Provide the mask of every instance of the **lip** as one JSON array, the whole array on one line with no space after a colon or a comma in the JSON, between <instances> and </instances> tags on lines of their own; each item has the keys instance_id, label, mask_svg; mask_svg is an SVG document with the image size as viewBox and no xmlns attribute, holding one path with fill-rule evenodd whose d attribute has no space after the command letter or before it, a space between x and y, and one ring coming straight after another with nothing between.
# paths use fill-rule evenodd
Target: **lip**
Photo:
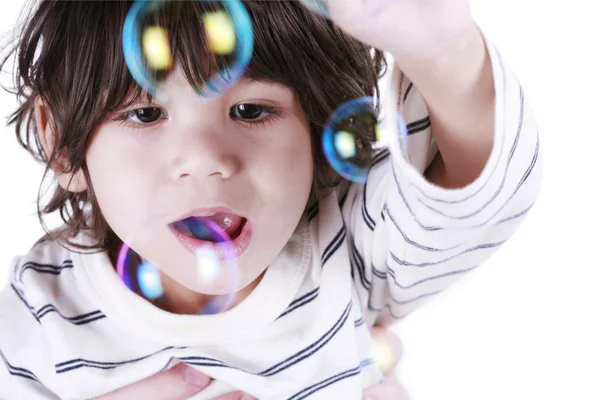
<instances>
[{"instance_id":1,"label":"lip","mask_svg":"<svg viewBox=\"0 0 600 400\"><path fill-rule=\"evenodd\" d=\"M201 240L193 237L188 236L178 231L169 223L169 228L187 251L195 256L198 249L203 248L210 247L221 260L227 260L239 258L249 246L252 236L252 227L250 221L244 217L242 229L239 235L234 240L219 243ZM192 213L181 219L193 216L202 216L211 215L217 212L228 212L223 208L215 208L209 210L219 210L202 215Z\"/></svg>"},{"instance_id":2,"label":"lip","mask_svg":"<svg viewBox=\"0 0 600 400\"><path fill-rule=\"evenodd\" d=\"M190 217L204 217L212 215L219 213L234 214L247 220L249 219L243 215L235 210L227 207L221 206L205 208L195 208L189 211L185 214L181 216L177 219L172 222L174 223L183 220Z\"/></svg>"}]
</instances>

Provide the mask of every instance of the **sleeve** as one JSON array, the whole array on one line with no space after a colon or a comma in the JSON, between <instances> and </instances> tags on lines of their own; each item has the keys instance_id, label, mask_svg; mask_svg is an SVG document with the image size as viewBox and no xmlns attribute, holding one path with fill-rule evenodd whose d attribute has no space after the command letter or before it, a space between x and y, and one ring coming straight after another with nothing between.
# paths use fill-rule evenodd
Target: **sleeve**
<instances>
[{"instance_id":1,"label":"sleeve","mask_svg":"<svg viewBox=\"0 0 600 400\"><path fill-rule=\"evenodd\" d=\"M403 318L483 262L514 233L533 204L539 192L542 178L541 159L536 121L517 78L505 63L495 47L484 35L488 51L491 57L496 95L494 145L488 161L479 177L468 186L458 189L444 189L429 182L422 176L438 150L432 137L427 109L424 100L411 83L404 79L396 67L392 73L391 86L395 91L392 113L396 110L395 103L407 124L409 135L398 154L385 150L375 155L365 184L351 183L342 211L350 242L352 275L367 323L374 324L378 318Z\"/></svg>"},{"instance_id":2,"label":"sleeve","mask_svg":"<svg viewBox=\"0 0 600 400\"><path fill-rule=\"evenodd\" d=\"M0 348L0 399L13 400L59 400L59 398L42 385L36 376L30 370L12 365L7 359Z\"/></svg>"},{"instance_id":3,"label":"sleeve","mask_svg":"<svg viewBox=\"0 0 600 400\"><path fill-rule=\"evenodd\" d=\"M19 303L16 290L10 286L0 292L0 400L58 400L59 398L42 383L38 373L44 360L44 354L37 351L39 344L30 341L30 337L35 337L36 327L30 324L25 327L26 321L34 320L31 315L23 315L30 310L24 310L24 305ZM31 357L30 353L37 353L37 357Z\"/></svg>"}]
</instances>

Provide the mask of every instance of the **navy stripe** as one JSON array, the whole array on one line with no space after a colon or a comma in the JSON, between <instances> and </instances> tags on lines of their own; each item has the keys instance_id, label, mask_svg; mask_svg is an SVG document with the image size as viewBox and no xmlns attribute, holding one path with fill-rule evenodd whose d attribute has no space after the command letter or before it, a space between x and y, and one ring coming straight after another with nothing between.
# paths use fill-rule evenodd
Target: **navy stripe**
<instances>
[{"instance_id":1,"label":"navy stripe","mask_svg":"<svg viewBox=\"0 0 600 400\"><path fill-rule=\"evenodd\" d=\"M399 258L390 251L391 258L398 264L403 266L420 267L425 267L442 264L464 254L478 250L499 247L507 241L505 239L504 241L493 243L489 243L481 244L463 251L454 255L439 261L418 263L413 263Z\"/></svg>"},{"instance_id":2,"label":"navy stripe","mask_svg":"<svg viewBox=\"0 0 600 400\"><path fill-rule=\"evenodd\" d=\"M342 227L336 236L333 240L327 247L322 257L322 267L329 259L340 247L343 243L346 236L344 227Z\"/></svg>"},{"instance_id":3,"label":"navy stripe","mask_svg":"<svg viewBox=\"0 0 600 400\"><path fill-rule=\"evenodd\" d=\"M509 198L500 209L499 209L487 220L481 224L474 227L480 227L485 225L499 214L509 203L516 194L520 188L528 178L531 172L536 164L538 159L539 149L539 136L536 142L536 146L534 154L529 166L524 175L521 179L519 183ZM510 217L513 218L518 218L516 217Z\"/></svg>"},{"instance_id":4,"label":"navy stripe","mask_svg":"<svg viewBox=\"0 0 600 400\"><path fill-rule=\"evenodd\" d=\"M289 304L288 308L293 307L293 306L307 298L312 296L318 294L320 287L318 287L316 288L302 296L294 300Z\"/></svg>"},{"instance_id":5,"label":"navy stripe","mask_svg":"<svg viewBox=\"0 0 600 400\"><path fill-rule=\"evenodd\" d=\"M349 303L340 317L334 325L320 338L315 342L292 356L270 368L256 375L267 376L271 376L291 367L311 356L319 350L332 339L346 322L350 313L351 307L351 303ZM84 359L79 358L59 363L55 365L56 373L63 373L83 367L101 369L113 369L128 364L143 360L165 351L173 349L183 349L187 347L173 347L171 346L145 356L130 360L114 362L103 362ZM230 368L242 371L241 369L235 368L219 360L205 357L188 356L190 357L178 357L178 359L192 365Z\"/></svg>"},{"instance_id":6,"label":"navy stripe","mask_svg":"<svg viewBox=\"0 0 600 400\"><path fill-rule=\"evenodd\" d=\"M381 150L374 158L371 164L369 169L371 169L379 163L385 160L389 157L390 153L389 149L385 149Z\"/></svg>"},{"instance_id":7,"label":"navy stripe","mask_svg":"<svg viewBox=\"0 0 600 400\"><path fill-rule=\"evenodd\" d=\"M508 217L496 223L496 225L498 225L509 221L520 217L528 213L535 203L532 203L531 205L524 210L514 215Z\"/></svg>"},{"instance_id":8,"label":"navy stripe","mask_svg":"<svg viewBox=\"0 0 600 400\"><path fill-rule=\"evenodd\" d=\"M13 365L7 360L2 351L0 351L0 357L3 361L6 366L8 371L10 375L22 377L39 383L41 381L37 377L32 371L19 367Z\"/></svg>"},{"instance_id":9,"label":"navy stripe","mask_svg":"<svg viewBox=\"0 0 600 400\"><path fill-rule=\"evenodd\" d=\"M364 221L371 231L373 231L376 224L374 219L370 215L368 211L366 206L367 202L367 195L366 197L367 189L367 184L368 180L364 183L363 190L362 214ZM369 168L369 172L376 165L389 157L390 153L387 149L382 150L374 159L371 164Z\"/></svg>"},{"instance_id":10,"label":"navy stripe","mask_svg":"<svg viewBox=\"0 0 600 400\"><path fill-rule=\"evenodd\" d=\"M387 279L387 275L386 272L384 272L377 270L372 264L371 272L372 270L372 274L381 279Z\"/></svg>"},{"instance_id":11,"label":"navy stripe","mask_svg":"<svg viewBox=\"0 0 600 400\"><path fill-rule=\"evenodd\" d=\"M428 297L433 296L443 291L444 290L439 290L437 291L423 294L411 299L405 300L399 301L401 300L397 300L390 296L393 302L399 305L405 305L422 299Z\"/></svg>"},{"instance_id":12,"label":"navy stripe","mask_svg":"<svg viewBox=\"0 0 600 400\"><path fill-rule=\"evenodd\" d=\"M335 236L333 240L327 245L322 256L323 259L326 255L339 239L340 237L344 235L345 231L344 227L342 227Z\"/></svg>"},{"instance_id":13,"label":"navy stripe","mask_svg":"<svg viewBox=\"0 0 600 400\"><path fill-rule=\"evenodd\" d=\"M49 274L58 275L65 269L69 268L73 268L73 264L71 260L65 260L62 265L59 266L50 264L42 264L34 262L27 262L22 265L18 278L18 282L22 282L22 278L25 271L29 269L35 270L36 272Z\"/></svg>"},{"instance_id":14,"label":"navy stripe","mask_svg":"<svg viewBox=\"0 0 600 400\"><path fill-rule=\"evenodd\" d=\"M360 278L362 286L368 291L370 290L371 284L368 280L365 275L365 269L363 260L356 247L354 241L352 241L352 257L356 265Z\"/></svg>"},{"instance_id":15,"label":"navy stripe","mask_svg":"<svg viewBox=\"0 0 600 400\"><path fill-rule=\"evenodd\" d=\"M86 314L81 315L73 317L66 317L51 304L47 304L39 310L36 313L39 319L40 319L50 312L54 312L58 314L61 318L76 325L82 325L93 322L106 317L100 310L93 311Z\"/></svg>"},{"instance_id":16,"label":"navy stripe","mask_svg":"<svg viewBox=\"0 0 600 400\"><path fill-rule=\"evenodd\" d=\"M410 92L413 87L413 83L411 81L404 95L403 102L407 102L406 101Z\"/></svg>"},{"instance_id":17,"label":"navy stripe","mask_svg":"<svg viewBox=\"0 0 600 400\"><path fill-rule=\"evenodd\" d=\"M227 364L223 364L207 361L195 361L192 359L193 357L185 357L180 360L187 362L186 363L186 364L195 365L193 366L210 367L223 368L240 370L244 372L249 373L249 372L238 369ZM189 360L185 360L183 359L188 359L189 358Z\"/></svg>"},{"instance_id":18,"label":"navy stripe","mask_svg":"<svg viewBox=\"0 0 600 400\"><path fill-rule=\"evenodd\" d=\"M297 364L307 358L311 356L319 350L332 339L345 323L350 313L351 303L349 303L341 317L338 320L322 337L312 344L293 355L266 370L254 375L265 376L272 376L281 372ZM248 373L252 373L232 366L219 360L205 357L198 357L193 356L189 357L179 357L180 360L192 365L200 366L217 367L229 368L239 370Z\"/></svg>"},{"instance_id":19,"label":"navy stripe","mask_svg":"<svg viewBox=\"0 0 600 400\"><path fill-rule=\"evenodd\" d=\"M366 195L367 191L367 184L368 180L364 183L363 190L362 213L363 219L371 231L373 231L376 224L374 219L370 215L367 209L367 199ZM389 150L385 149L378 154L373 161L369 169L369 172L375 165L384 160L390 155Z\"/></svg>"},{"instance_id":20,"label":"navy stripe","mask_svg":"<svg viewBox=\"0 0 600 400\"><path fill-rule=\"evenodd\" d=\"M406 207L412 216L414 221L424 230L429 231L436 231L442 229L438 227L431 227L423 225L416 217L416 215L412 209L408 201L404 195L403 191L399 182L394 163L392 163L392 173L398 193L402 199ZM387 203L384 204L384 208L387 207Z\"/></svg>"},{"instance_id":21,"label":"navy stripe","mask_svg":"<svg viewBox=\"0 0 600 400\"><path fill-rule=\"evenodd\" d=\"M322 336L315 342L306 348L268 369L259 373L260 376L272 376L292 366L309 357L315 353L331 340L334 337L344 324L348 318L351 308L351 301L346 307L343 313L334 325Z\"/></svg>"},{"instance_id":22,"label":"navy stripe","mask_svg":"<svg viewBox=\"0 0 600 400\"><path fill-rule=\"evenodd\" d=\"M287 400L300 400L305 398L313 394L318 391L323 389L335 383L347 378L358 375L364 367L372 363L372 360L366 360L362 362L357 367L343 372L330 377L322 381L312 385L293 395Z\"/></svg>"},{"instance_id":23,"label":"navy stripe","mask_svg":"<svg viewBox=\"0 0 600 400\"><path fill-rule=\"evenodd\" d=\"M168 368L170 364L174 358L175 357L171 357L167 363L157 372L161 373L159 372L163 372L168 369L170 368Z\"/></svg>"},{"instance_id":24,"label":"navy stripe","mask_svg":"<svg viewBox=\"0 0 600 400\"><path fill-rule=\"evenodd\" d=\"M188 364L199 366L221 367L230 369L234 369L241 370L234 367L222 361L215 359L207 357L193 356L187 356L185 357L178 357L178 359ZM243 371L246 372L248 371Z\"/></svg>"},{"instance_id":25,"label":"navy stripe","mask_svg":"<svg viewBox=\"0 0 600 400\"><path fill-rule=\"evenodd\" d=\"M319 287L316 288L316 289L312 291L291 303L288 307L285 312L281 314L278 318L280 318L305 305L311 302L318 297Z\"/></svg>"},{"instance_id":26,"label":"navy stripe","mask_svg":"<svg viewBox=\"0 0 600 400\"><path fill-rule=\"evenodd\" d=\"M539 149L539 137L538 135L536 142L536 146L533 158L525 174L515 189L512 195L509 200L516 194L522 185L523 185L530 175L533 168L536 164L538 159Z\"/></svg>"},{"instance_id":27,"label":"navy stripe","mask_svg":"<svg viewBox=\"0 0 600 400\"><path fill-rule=\"evenodd\" d=\"M407 125L407 134L410 135L420 132L430 127L431 125L430 117L428 116L424 118L423 119L412 122Z\"/></svg>"},{"instance_id":28,"label":"navy stripe","mask_svg":"<svg viewBox=\"0 0 600 400\"><path fill-rule=\"evenodd\" d=\"M366 208L366 203L363 201L361 209L363 219L368 228L372 231L374 231L374 227L375 227L374 223L371 223L370 220L371 218Z\"/></svg>"},{"instance_id":29,"label":"navy stripe","mask_svg":"<svg viewBox=\"0 0 600 400\"><path fill-rule=\"evenodd\" d=\"M364 324L364 321L362 317L358 319L359 320L354 321L354 326L357 327L358 327Z\"/></svg>"},{"instance_id":30,"label":"navy stripe","mask_svg":"<svg viewBox=\"0 0 600 400\"><path fill-rule=\"evenodd\" d=\"M36 320L38 322L40 322L39 319L36 314L33 307L30 306L24 297L24 296L11 282L11 287L23 304L28 308L30 312Z\"/></svg>"},{"instance_id":31,"label":"navy stripe","mask_svg":"<svg viewBox=\"0 0 600 400\"><path fill-rule=\"evenodd\" d=\"M349 187L344 193L339 201L340 210L343 207L347 198L349 191Z\"/></svg>"},{"instance_id":32,"label":"navy stripe","mask_svg":"<svg viewBox=\"0 0 600 400\"><path fill-rule=\"evenodd\" d=\"M388 273L392 278L396 286L401 289L409 289L425 282L446 277L454 275L462 274L470 271L476 268L476 267L472 267L465 269L452 271L442 274L433 276L420 280L408 285L404 286L397 282L394 270L388 267Z\"/></svg>"},{"instance_id":33,"label":"navy stripe","mask_svg":"<svg viewBox=\"0 0 600 400\"><path fill-rule=\"evenodd\" d=\"M135 359L113 362L103 362L79 358L70 360L55 364L56 373L62 373L77 369L84 367L102 369L113 369L120 366L140 361L168 350L175 349L183 349L187 347L177 347L169 346L158 351Z\"/></svg>"},{"instance_id":34,"label":"navy stripe","mask_svg":"<svg viewBox=\"0 0 600 400\"><path fill-rule=\"evenodd\" d=\"M384 209L388 216L395 226L398 231L402 236L407 243L416 247L423 250L434 252L442 252L452 250L457 248L462 245L457 245L449 248L443 249L435 248L423 245L415 242L409 238L407 236L400 227L396 220L395 220L386 204L384 207Z\"/></svg>"},{"instance_id":35,"label":"navy stripe","mask_svg":"<svg viewBox=\"0 0 600 400\"><path fill-rule=\"evenodd\" d=\"M420 202L432 211L440 215L451 219L462 220L470 218L478 214L482 211L486 209L488 205L494 201L502 191L507 179L507 174L509 169L520 138L523 124L524 110L524 96L523 89L520 87L520 118L517 133L509 154L508 160L506 164L502 180L496 191L488 201L483 204L480 208L475 210L468 214L461 216L450 216L436 209L419 199Z\"/></svg>"}]
</instances>

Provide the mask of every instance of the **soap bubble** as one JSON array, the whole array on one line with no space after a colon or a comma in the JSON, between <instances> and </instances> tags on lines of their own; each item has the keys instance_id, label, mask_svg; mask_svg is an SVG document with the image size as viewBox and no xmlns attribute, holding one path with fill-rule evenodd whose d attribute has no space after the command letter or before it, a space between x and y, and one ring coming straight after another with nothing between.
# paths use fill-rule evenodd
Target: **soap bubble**
<instances>
[{"instance_id":1,"label":"soap bubble","mask_svg":"<svg viewBox=\"0 0 600 400\"><path fill-rule=\"evenodd\" d=\"M345 103L338 108L330 119L325 128L322 139L324 153L330 164L341 176L348 180L362 183L366 181L370 165L376 153L391 144L391 140L404 141L407 135L406 126L400 116L398 116L398 129L390 131L396 133L393 138L389 138L390 133L380 121L377 112L377 102L371 97L362 97Z\"/></svg>"},{"instance_id":2,"label":"soap bubble","mask_svg":"<svg viewBox=\"0 0 600 400\"><path fill-rule=\"evenodd\" d=\"M235 239L241 236L245 223L218 212L214 216L198 217L191 217L175 222L164 217L156 218L143 224L123 244L118 255L116 269L118 275L129 289L151 302L159 302L165 294L165 280L175 281L198 293L207 295L208 301L195 313L200 314L213 314L225 311L232 306L239 283L239 267L237 261L236 244ZM232 232L231 238L227 232Z\"/></svg>"},{"instance_id":3,"label":"soap bubble","mask_svg":"<svg viewBox=\"0 0 600 400\"><path fill-rule=\"evenodd\" d=\"M326 0L300 0L300 1L304 6L313 11L321 15L329 18L330 14L328 6Z\"/></svg>"},{"instance_id":4,"label":"soap bubble","mask_svg":"<svg viewBox=\"0 0 600 400\"><path fill-rule=\"evenodd\" d=\"M396 361L393 348L382 336L378 338L374 338L372 343L371 350L371 357L384 374L390 372L395 366Z\"/></svg>"},{"instance_id":5,"label":"soap bubble","mask_svg":"<svg viewBox=\"0 0 600 400\"><path fill-rule=\"evenodd\" d=\"M123 51L128 69L139 86L150 94L160 97L164 82L182 58L182 53L199 66L193 73L194 82L198 82L195 88L202 98L212 98L221 94L236 83L242 76L251 59L254 43L251 19L240 0L211 1L207 0L188 1L172 0L157 0L151 1L137 0L132 5L125 20L123 31Z\"/></svg>"}]
</instances>

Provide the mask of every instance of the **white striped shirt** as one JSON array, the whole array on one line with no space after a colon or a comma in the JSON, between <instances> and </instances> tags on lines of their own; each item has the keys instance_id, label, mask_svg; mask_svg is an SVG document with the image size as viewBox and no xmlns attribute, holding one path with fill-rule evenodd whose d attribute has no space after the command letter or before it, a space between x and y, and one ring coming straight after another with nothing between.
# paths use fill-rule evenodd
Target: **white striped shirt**
<instances>
[{"instance_id":1,"label":"white striped shirt","mask_svg":"<svg viewBox=\"0 0 600 400\"><path fill-rule=\"evenodd\" d=\"M430 184L422 174L437 151L423 99L409 81L399 82L400 73L396 70L390 84L401 88L398 94L400 111L409 126L408 160L396 159L385 150L375 157L366 184L343 184L308 210L293 236L251 295L232 310L221 314L197 316L171 314L156 308L127 289L117 276L106 253L79 254L51 242L39 242L26 255L16 258L8 286L0 295L0 399L89 399L147 377L183 361L216 378L207 389L193 398L206 399L238 389L262 399L359 399L363 389L380 381L381 373L371 358L369 328L382 313L402 318L484 261L512 235L535 200L540 188L541 174L537 126L518 81L486 37L491 56L496 93L494 147L480 178L462 189L448 190Z\"/></svg>"}]
</instances>

